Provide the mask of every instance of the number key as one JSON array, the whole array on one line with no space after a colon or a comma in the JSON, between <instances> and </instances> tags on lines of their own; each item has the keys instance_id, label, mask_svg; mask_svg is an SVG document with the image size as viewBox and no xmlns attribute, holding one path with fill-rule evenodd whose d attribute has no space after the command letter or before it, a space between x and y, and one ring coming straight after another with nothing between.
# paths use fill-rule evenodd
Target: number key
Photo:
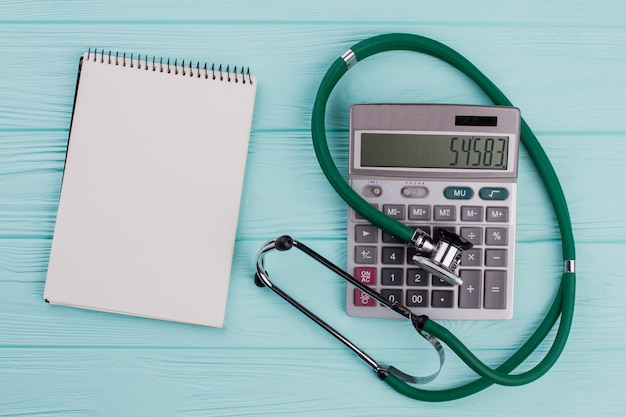
<instances>
[{"instance_id":1,"label":"number key","mask_svg":"<svg viewBox=\"0 0 626 417\"><path fill-rule=\"evenodd\" d=\"M406 305L410 307L428 307L428 290L408 290L406 297Z\"/></svg>"},{"instance_id":2,"label":"number key","mask_svg":"<svg viewBox=\"0 0 626 417\"><path fill-rule=\"evenodd\" d=\"M402 290L390 289L383 289L382 291L381 289L381 294L384 298L388 299L391 303L402 302Z\"/></svg>"},{"instance_id":3,"label":"number key","mask_svg":"<svg viewBox=\"0 0 626 417\"><path fill-rule=\"evenodd\" d=\"M381 279L382 285L402 285L403 271L401 268L382 268L382 274Z\"/></svg>"},{"instance_id":4,"label":"number key","mask_svg":"<svg viewBox=\"0 0 626 417\"><path fill-rule=\"evenodd\" d=\"M382 247L382 264L404 264L404 247Z\"/></svg>"},{"instance_id":5,"label":"number key","mask_svg":"<svg viewBox=\"0 0 626 417\"><path fill-rule=\"evenodd\" d=\"M428 286L428 282L429 274L425 271L419 268L408 268L407 271L407 286Z\"/></svg>"}]
</instances>

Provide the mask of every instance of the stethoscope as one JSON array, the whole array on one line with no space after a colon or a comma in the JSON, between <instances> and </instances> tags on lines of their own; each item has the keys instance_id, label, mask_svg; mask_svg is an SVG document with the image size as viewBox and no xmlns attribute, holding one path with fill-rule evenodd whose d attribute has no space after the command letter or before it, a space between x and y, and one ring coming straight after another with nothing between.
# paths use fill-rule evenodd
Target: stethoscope
<instances>
[{"instance_id":1,"label":"stethoscope","mask_svg":"<svg viewBox=\"0 0 626 417\"><path fill-rule=\"evenodd\" d=\"M397 391L412 398L427 401L447 401L469 396L494 384L514 386L527 384L543 376L557 361L565 346L573 319L575 292L575 247L568 207L558 178L546 154L529 126L521 120L521 141L531 158L548 192L560 228L564 269L557 293L547 315L526 342L503 364L493 369L482 362L458 339L450 332L424 315L417 315L399 302L391 302L302 243L285 235L266 243L257 255L255 282L260 286L266 286L299 310L343 343L374 369L379 377ZM440 341L452 349L479 377L474 381L457 387L435 391L418 388L411 385L431 381L439 373L423 377L416 377L406 374L391 366L381 365L341 334L271 282L265 266L265 256L270 250L286 251L295 247L310 256L376 300L410 321L412 325L439 352L440 368L445 358ZM325 115L327 102L332 91L343 75L358 62L378 53L394 50L403 50L425 53L442 60L457 68L482 88L495 105L512 106L512 104L496 86L470 62L454 50L432 39L412 34L388 34L370 38L356 44L333 63L325 75L318 90L312 113L312 136L315 152L323 172L337 193L354 209L374 225L399 239L418 251L416 262L438 276L454 284L460 284L456 271L463 250L472 246L452 233L443 233L434 239L419 229L415 230L387 216L372 206L352 190L335 165L330 153L326 138ZM551 331L558 320L559 324L553 343L544 358L530 370L516 374L510 374L534 352Z\"/></svg>"}]
</instances>

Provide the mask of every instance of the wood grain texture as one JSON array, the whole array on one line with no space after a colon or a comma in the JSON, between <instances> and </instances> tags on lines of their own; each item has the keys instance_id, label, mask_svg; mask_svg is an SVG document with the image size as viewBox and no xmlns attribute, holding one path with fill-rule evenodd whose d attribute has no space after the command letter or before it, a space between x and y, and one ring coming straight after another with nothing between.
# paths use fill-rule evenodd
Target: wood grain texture
<instances>
[{"instance_id":1,"label":"wood grain texture","mask_svg":"<svg viewBox=\"0 0 626 417\"><path fill-rule=\"evenodd\" d=\"M622 179L626 154L626 7L622 1L497 1L493 0L420 2L404 0L380 6L380 1L322 1L299 3L284 0L211 2L146 0L102 1L0 1L0 255L0 416L184 416L451 415L484 416L518 415L555 416L624 416L625 410L626 283L619 262L626 246L626 198ZM485 72L512 100L535 131L558 172L570 206L577 243L579 280L575 321L566 350L554 369L539 381L520 388L493 387L473 397L444 404L419 403L400 396L381 383L356 357L271 293L252 284L254 256L264 241L288 232L341 265L345 262L346 207L325 181L313 153L309 131L311 110L317 87L329 64L355 42L376 34L402 31L432 37L458 50ZM216 329L47 305L42 298L67 141L79 55L91 48L250 66L259 83L224 329ZM444 322L488 364L495 366L508 358L540 321L555 292L561 267L558 232L545 194L526 152L521 152L519 173L515 319L502 322ZM330 148L342 173L347 171L347 109L351 103L381 101L488 104L483 94L457 72L428 57L404 53L388 53L365 60L347 74L330 97L328 120ZM402 321L355 319L344 315L344 283L298 254L268 256L273 278L379 360L416 373L431 373L437 361L431 349ZM449 350L446 366L431 388L440 390L475 378ZM532 367L550 346L546 342L522 369Z\"/></svg>"},{"instance_id":2,"label":"wood grain texture","mask_svg":"<svg viewBox=\"0 0 626 417\"><path fill-rule=\"evenodd\" d=\"M613 81L626 71L626 64L619 56L626 46L626 29L615 28L563 27L475 26L400 27L387 23L374 26L364 23L360 25L288 24L275 25L260 23L230 25L148 24L92 24L65 25L10 24L0 26L0 35L5 41L0 48L2 55L11 57L10 62L0 68L0 86L7 98L0 108L4 115L0 128L60 129L69 126L75 79L66 75L75 73L81 53L89 47L116 51L239 65L249 65L264 83L260 85L253 129L301 129L308 126L312 104L320 78L332 61L358 40L381 33L400 31L416 32L443 41L469 58L495 82L523 112L524 117L538 130L595 131L623 131L624 121L611 117L612 110L623 104L620 94L615 94ZM377 100L487 103L484 95L453 69L430 58L408 53L388 53L368 59L348 74L338 87L329 105L331 109L343 110L352 102ZM329 128L346 127L347 121L344 110L329 113ZM41 67L41 50L45 50L45 71L25 72L23 68ZM542 105L551 108L550 112L541 111ZM552 38L559 39L558 43L547 42ZM278 64L277 57L287 57ZM581 85L586 93L580 94Z\"/></svg>"},{"instance_id":3,"label":"wood grain texture","mask_svg":"<svg viewBox=\"0 0 626 417\"><path fill-rule=\"evenodd\" d=\"M515 2L508 4L494 0L476 0L471 7L464 7L454 0L445 0L432 4L416 3L410 0L395 1L393 7L380 7L380 3L374 0L366 0L358 3L323 0L300 5L288 0L275 0L267 4L244 0L238 0L227 3L214 2L199 4L192 0L177 1L175 8L168 0L156 0L149 3L138 1L111 0L106 2L73 0L58 2L51 0L26 0L22 1L3 1L2 20L9 23L71 24L76 23L128 22L133 24L145 22L156 22L163 26L178 22L203 24L221 22L230 26L233 22L263 22L273 25L289 22L305 23L312 22L351 24L366 22L370 24L391 23L398 25L432 24L437 25L450 22L460 25L508 25L599 26L603 27L620 25L626 22L626 17L619 12L620 0L609 0L600 2L556 0L548 3L540 0L531 0L521 3Z\"/></svg>"},{"instance_id":4,"label":"wood grain texture","mask_svg":"<svg viewBox=\"0 0 626 417\"><path fill-rule=\"evenodd\" d=\"M516 388L493 387L471 398L440 404L419 403L396 394L343 349L259 349L254 357L242 350L191 350L179 349L121 350L96 348L87 350L75 349L58 350L12 349L0 351L0 367L5 375L0 383L3 393L0 402L4 415L87 416L133 415L196 416L216 415L259 416L379 415L405 415L426 414L434 416L447 416L453 413L476 417L515 410L515 414L587 416L590 408L588 395L571 395L572 392L604 391L594 399L602 402L598 416L622 416L621 372L608 364L620 360L618 351L605 354L606 363L599 366L596 360L581 352L569 352L543 382L544 390L527 386ZM468 380L468 376L455 370L463 369L452 361L442 378ZM563 368L574 366L584 377L571 377ZM18 369L14 364L15 360L22 364Z\"/></svg>"}]
</instances>

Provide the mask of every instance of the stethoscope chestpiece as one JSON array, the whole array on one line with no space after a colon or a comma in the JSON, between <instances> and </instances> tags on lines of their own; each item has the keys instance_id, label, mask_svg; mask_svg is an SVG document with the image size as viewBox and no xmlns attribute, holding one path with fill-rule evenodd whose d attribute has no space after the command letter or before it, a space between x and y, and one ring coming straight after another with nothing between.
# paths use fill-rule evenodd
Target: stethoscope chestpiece
<instances>
[{"instance_id":1,"label":"stethoscope chestpiece","mask_svg":"<svg viewBox=\"0 0 626 417\"><path fill-rule=\"evenodd\" d=\"M471 249L473 245L462 237L442 228L438 229L437 236L437 242L433 241L432 237L422 230L418 228L413 236L409 245L415 248L418 253L412 257L412 261L416 264L420 266L426 271L436 276L453 285L462 285L463 281L456 272L461 260L463 250Z\"/></svg>"}]
</instances>

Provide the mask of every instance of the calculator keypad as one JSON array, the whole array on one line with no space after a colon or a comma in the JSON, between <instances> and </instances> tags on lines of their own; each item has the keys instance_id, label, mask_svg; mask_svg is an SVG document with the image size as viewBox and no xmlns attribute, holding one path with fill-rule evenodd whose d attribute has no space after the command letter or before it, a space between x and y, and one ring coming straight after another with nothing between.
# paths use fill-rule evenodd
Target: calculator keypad
<instances>
[{"instance_id":1,"label":"calculator keypad","mask_svg":"<svg viewBox=\"0 0 626 417\"><path fill-rule=\"evenodd\" d=\"M417 313L436 319L506 319L512 317L515 214L516 183L470 183L458 186L446 185L438 181L420 182L419 188L426 191L414 198L403 198L403 181L375 181L381 192L378 196L368 199L374 206L392 218L436 236L439 227L459 234L473 244L473 248L463 252L458 272L464 283L460 286L454 286L427 272L411 261L416 251L371 224L350 209L348 235L348 268L359 281L375 289L391 301L399 301ZM347 292L347 312L351 315L369 317L395 317L394 313L349 284ZM353 179L352 186L358 190L362 185Z\"/></svg>"}]
</instances>

